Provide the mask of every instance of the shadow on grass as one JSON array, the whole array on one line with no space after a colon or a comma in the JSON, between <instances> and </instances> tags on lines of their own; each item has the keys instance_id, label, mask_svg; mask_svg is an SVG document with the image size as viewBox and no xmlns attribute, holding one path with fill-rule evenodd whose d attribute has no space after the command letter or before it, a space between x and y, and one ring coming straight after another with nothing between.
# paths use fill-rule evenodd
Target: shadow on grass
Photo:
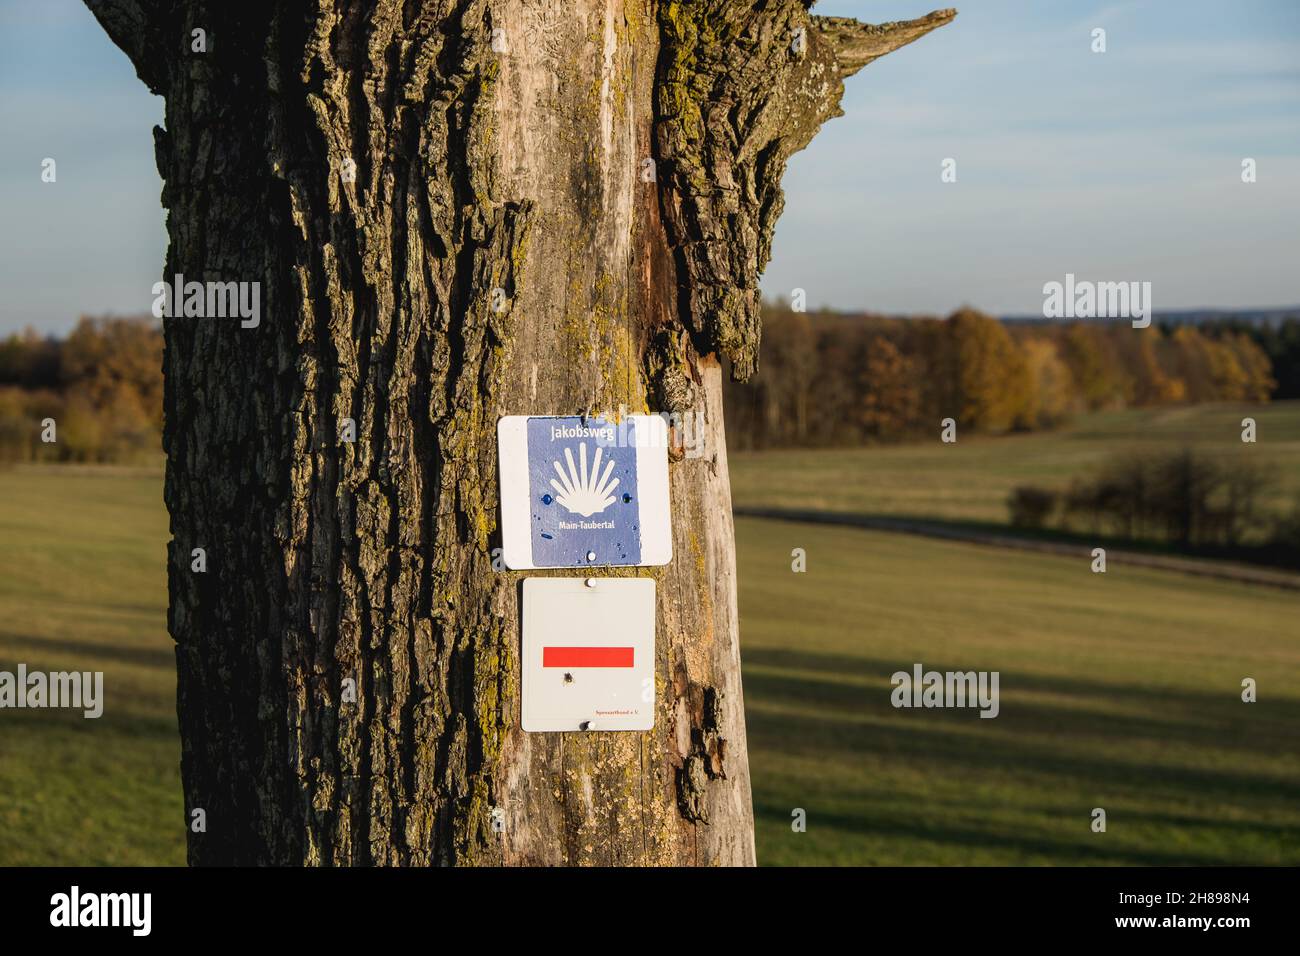
<instances>
[{"instance_id":1,"label":"shadow on grass","mask_svg":"<svg viewBox=\"0 0 1300 956\"><path fill-rule=\"evenodd\" d=\"M1242 703L1237 672L1223 673L1219 691L1201 692L1020 671L967 661L960 665L924 660L925 671L966 671L980 667L999 670L1000 692L1013 694L1013 701L1003 700L997 723L1030 721L1035 728L1051 727L1071 736L1081 734L1176 740L1198 745L1252 748L1269 755L1294 749L1295 728L1300 726L1300 698L1272 697L1266 706ZM815 702L848 710L866 710L898 715L889 700L891 674L901 670L911 672L913 662L802 650L747 648L742 652L743 677L747 695L754 685L766 699L799 704ZM1077 706L1014 700L1021 693L1055 695L1072 699ZM924 711L944 719L965 721L966 711L941 709ZM1131 712L1138 706L1159 710L1167 716L1136 715ZM1128 713L1105 713L1101 707L1126 707ZM1224 736L1233 730L1243 735L1239 741ZM764 669L783 672L779 675L761 673Z\"/></svg>"},{"instance_id":2,"label":"shadow on grass","mask_svg":"<svg viewBox=\"0 0 1300 956\"><path fill-rule=\"evenodd\" d=\"M971 709L908 710L891 707L889 674L911 667L901 661L783 650L749 649L742 655L750 748L824 762L828 767L896 766L941 778L968 779L999 787L1057 788L1084 791L1100 805L1116 805L1134 795L1176 807L1191 800L1215 800L1228 810L1223 820L1184 814L1124 813L1127 820L1193 830L1213 845L1215 836L1250 837L1295 848L1300 845L1300 828L1275 822L1300 802L1300 779L1277 772L1276 756L1293 751L1294 728L1300 725L1300 701L1270 700L1268 708L1241 703L1232 685L1217 694L1001 671L1001 713L997 719L982 719ZM1220 858L1214 851L1146 849L1060 840L1035 832L1004 831L924 819L930 809L923 795L916 795L916 813L880 812L864 801L862 816L817 814L824 823L853 833L890 835L1097 862L1168 864L1250 862ZM1154 744L1178 744L1179 754L1221 755L1219 763L1153 765L1143 760ZM1146 706L1167 716L1102 713L1107 706ZM1014 699L1018 692L1053 694L1067 699L1060 704ZM760 814L789 824L789 808L765 806ZM926 670L968 670L926 661Z\"/></svg>"},{"instance_id":3,"label":"shadow on grass","mask_svg":"<svg viewBox=\"0 0 1300 956\"><path fill-rule=\"evenodd\" d=\"M1056 865L1144 865L1165 866L1222 865L1242 862L1213 853L1127 847L1097 840L1091 833L1076 840L1056 839L1041 833L1028 833L1012 828L985 828L949 823L932 824L918 821L916 816L901 817L894 815L852 816L817 809L814 820L816 826L861 836L934 843L966 848L972 851L994 849L1012 850L1018 855L1048 857ZM757 818L784 825L789 825L791 809L756 803L755 811ZM968 865L958 853L948 865Z\"/></svg>"},{"instance_id":4,"label":"shadow on grass","mask_svg":"<svg viewBox=\"0 0 1300 956\"><path fill-rule=\"evenodd\" d=\"M1100 531L1086 532L1053 528L1023 528L1006 523L917 515L735 506L734 516L838 526L917 535L944 540L1087 557L1095 547L1105 547L1110 560L1124 560L1213 577L1300 589L1300 550L1280 544L1179 546L1166 542L1117 536Z\"/></svg>"},{"instance_id":5,"label":"shadow on grass","mask_svg":"<svg viewBox=\"0 0 1300 956\"><path fill-rule=\"evenodd\" d=\"M175 666L174 644L169 638L157 647L125 647L102 641L85 641L0 630L0 645L33 647L38 655L43 652L65 654L77 657L81 662L74 670L98 670L95 662L104 660L174 670ZM34 659L23 660L30 669L55 669L41 667ZM7 656L15 654L12 649Z\"/></svg>"}]
</instances>

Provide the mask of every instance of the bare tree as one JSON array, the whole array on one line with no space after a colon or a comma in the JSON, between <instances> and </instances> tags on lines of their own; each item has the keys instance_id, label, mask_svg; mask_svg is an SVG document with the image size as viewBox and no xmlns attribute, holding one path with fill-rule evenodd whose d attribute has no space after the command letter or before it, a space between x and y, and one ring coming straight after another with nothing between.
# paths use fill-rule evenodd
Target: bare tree
<instances>
[{"instance_id":1,"label":"bare tree","mask_svg":"<svg viewBox=\"0 0 1300 956\"><path fill-rule=\"evenodd\" d=\"M90 9L166 107L165 127L154 131L170 240L164 277L260 283L260 323L169 316L165 324L166 501L171 517L169 628L176 642L186 810L204 810L207 831L188 835L192 864L752 864L755 855L739 664L732 523L721 407L720 357L748 375L759 343L758 280L782 204L779 182L788 157L839 111L844 76L953 18L952 10L878 27L811 15L799 0L407 0L234 3L200 0L86 0ZM658 713L649 733L524 734L519 727L518 575L493 570L497 496L495 422L501 414L596 412L618 408L703 414L705 454L672 464L675 561L657 574ZM340 420L355 421L356 442L340 440ZM206 572L195 572L194 548L205 548Z\"/></svg>"}]
</instances>

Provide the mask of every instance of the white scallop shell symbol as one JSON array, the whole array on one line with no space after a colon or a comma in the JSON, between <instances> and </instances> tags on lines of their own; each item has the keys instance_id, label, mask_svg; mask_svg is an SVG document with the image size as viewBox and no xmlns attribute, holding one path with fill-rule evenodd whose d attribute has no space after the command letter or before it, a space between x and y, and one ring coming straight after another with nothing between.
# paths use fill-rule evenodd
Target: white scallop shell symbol
<instances>
[{"instance_id":1,"label":"white scallop shell symbol","mask_svg":"<svg viewBox=\"0 0 1300 956\"><path fill-rule=\"evenodd\" d=\"M607 461L604 473L600 474L603 449L596 449L590 473L588 467L585 442L579 444L579 463L576 468L571 448L565 448L564 454L568 467L567 474L559 461L552 462L560 480L551 479L550 483L558 494L556 500L570 512L586 517L603 511L616 500L611 493L619 483L619 478L609 478L615 464L613 458Z\"/></svg>"}]
</instances>

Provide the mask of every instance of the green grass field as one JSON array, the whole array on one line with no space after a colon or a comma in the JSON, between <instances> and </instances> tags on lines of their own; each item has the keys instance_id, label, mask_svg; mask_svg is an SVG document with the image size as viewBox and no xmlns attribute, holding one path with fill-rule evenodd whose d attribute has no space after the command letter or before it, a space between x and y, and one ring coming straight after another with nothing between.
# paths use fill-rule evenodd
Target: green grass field
<instances>
[{"instance_id":1,"label":"green grass field","mask_svg":"<svg viewBox=\"0 0 1300 956\"><path fill-rule=\"evenodd\" d=\"M1112 454L1189 446L1226 460L1265 459L1277 468L1279 490L1267 501L1272 511L1289 513L1300 499L1300 400L1266 405L1210 405L1102 412L1086 416L1057 432L988 437L959 435L956 444L941 444L936 422L934 442L850 449L786 450L740 453L731 456L732 493L737 506L799 508L953 520L1006 523L1008 494L1016 485L1029 484L1064 489L1072 477L1085 475ZM1242 418L1255 417L1258 427L1258 442L1247 445L1240 440Z\"/></svg>"},{"instance_id":2,"label":"green grass field","mask_svg":"<svg viewBox=\"0 0 1300 956\"><path fill-rule=\"evenodd\" d=\"M1117 567L1101 577L1074 560L860 530L742 519L737 524L744 678L760 863L1300 863L1300 593ZM165 631L167 521L158 473L49 467L0 472L0 668L104 670L108 705L98 723L66 711L6 711L0 718L0 864L181 864L185 858L171 643ZM1061 476L1129 434L1149 434L1149 415L1132 413L1080 423L1072 433L971 442L954 447L737 456L737 501L756 488L804 484L799 507L840 460L848 470L832 480L872 480L854 492L861 510L976 515L1002 521L1000 486L1025 472ZM889 705L889 675L916 662L937 670L999 670L1002 715L987 721L973 711L895 710ZM1300 450L1300 408L1258 411L1262 440ZM1108 811L1108 833L1090 832L1090 811L1099 805ZM1240 680L1256 678L1261 701L1241 703ZM790 550L807 549L808 573L791 573ZM792 808L808 811L807 833L790 831ZM950 456L936 475L928 471L938 453ZM1207 411L1229 423L1236 411Z\"/></svg>"},{"instance_id":3,"label":"green grass field","mask_svg":"<svg viewBox=\"0 0 1300 956\"><path fill-rule=\"evenodd\" d=\"M0 865L184 864L184 822L179 773L180 744L176 728L174 655L166 627L165 545L168 528L160 473L50 467L0 471L0 669L12 671L20 661L37 670L104 671L105 714L96 721L67 710L7 710L0 714Z\"/></svg>"},{"instance_id":4,"label":"green grass field","mask_svg":"<svg viewBox=\"0 0 1300 956\"><path fill-rule=\"evenodd\" d=\"M1101 577L1074 560L865 531L744 519L737 522L743 661L760 858L764 863L1300 863L1300 597L1296 593L1115 566ZM862 449L795 450L736 454L730 459L737 506L805 509L1005 524L1007 494L1019 483L1061 488L1117 453L1189 446L1232 461L1252 456L1272 462L1281 481L1270 508L1289 512L1300 489L1300 401L1263 406L1205 406L1093 414L1058 432L986 438ZM890 674L918 662L937 670L999 670L1004 708L996 720L946 710L896 710L889 705ZM1248 675L1271 690L1254 705L1240 702L1240 680ZM1259 442L1242 444L1239 422L1248 415L1259 423ZM1108 833L1091 833L1090 810L1100 805L1108 811ZM792 574L790 551L799 546L808 551L808 573ZM790 831L793 807L809 812L807 833Z\"/></svg>"},{"instance_id":5,"label":"green grass field","mask_svg":"<svg viewBox=\"0 0 1300 956\"><path fill-rule=\"evenodd\" d=\"M1133 568L1093 575L1086 562L884 533L742 518L737 523L743 667L759 858L765 864L1294 864L1300 862L1300 658L1300 594ZM1002 709L997 719L980 719L976 711L893 709L889 675L919 662L927 669L999 671ZM1242 703L1240 681L1249 675L1259 683L1259 702ZM807 573L792 573L790 552L797 547L807 550ZM1107 810L1107 833L1090 831L1092 808ZM807 811L807 832L791 832L792 807Z\"/></svg>"}]
</instances>

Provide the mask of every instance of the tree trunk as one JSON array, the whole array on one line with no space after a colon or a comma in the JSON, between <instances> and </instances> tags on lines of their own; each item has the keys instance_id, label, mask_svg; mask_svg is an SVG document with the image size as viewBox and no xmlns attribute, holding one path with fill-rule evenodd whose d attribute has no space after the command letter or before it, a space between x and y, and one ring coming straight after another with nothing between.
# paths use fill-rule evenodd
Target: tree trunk
<instances>
[{"instance_id":1,"label":"tree trunk","mask_svg":"<svg viewBox=\"0 0 1300 956\"><path fill-rule=\"evenodd\" d=\"M810 16L798 0L556 0L322 0L301 4L86 0L100 22L166 104L166 129L154 130L170 239L164 279L259 282L260 322L172 315L165 319L166 501L171 516L169 629L176 642L183 777L191 864L753 864L754 840L740 678L732 521L722 416L721 361L747 376L758 352L758 275L767 261L785 162L838 107L844 75L951 18L951 11L881 28ZM658 579L655 730L646 733L526 734L519 728L519 574L493 569L498 538L495 424L500 415L619 411L701 414L703 455L672 454L673 563L637 572Z\"/></svg>"}]
</instances>

